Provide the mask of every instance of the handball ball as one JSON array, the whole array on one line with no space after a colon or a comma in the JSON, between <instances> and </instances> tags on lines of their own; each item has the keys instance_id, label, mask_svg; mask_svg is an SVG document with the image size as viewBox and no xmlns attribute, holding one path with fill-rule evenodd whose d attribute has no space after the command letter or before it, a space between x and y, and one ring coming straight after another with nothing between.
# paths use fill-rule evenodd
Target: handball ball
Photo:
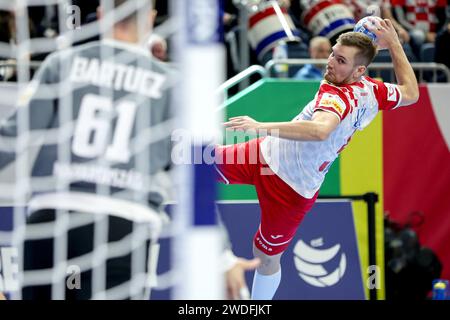
<instances>
[{"instance_id":1,"label":"handball ball","mask_svg":"<svg viewBox=\"0 0 450 320\"><path fill-rule=\"evenodd\" d=\"M377 42L377 38L376 35L366 28L364 25L365 24L370 25L368 24L376 25L369 19L373 19L372 18L380 21L383 20L379 17L375 16L367 16L358 21L354 28L355 33L356 32L360 32L365 34L375 43Z\"/></svg>"}]
</instances>

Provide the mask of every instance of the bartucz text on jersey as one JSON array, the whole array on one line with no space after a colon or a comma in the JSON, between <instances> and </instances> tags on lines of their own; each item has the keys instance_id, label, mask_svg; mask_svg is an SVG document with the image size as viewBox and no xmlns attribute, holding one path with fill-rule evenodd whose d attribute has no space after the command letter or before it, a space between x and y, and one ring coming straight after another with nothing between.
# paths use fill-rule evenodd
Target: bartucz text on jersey
<instances>
[{"instance_id":1,"label":"bartucz text on jersey","mask_svg":"<svg viewBox=\"0 0 450 320\"><path fill-rule=\"evenodd\" d=\"M135 93L152 98L159 99L162 95L162 88L167 76L155 72L130 65L115 63L108 61L102 61L96 58L88 58L79 56L74 58L70 74L70 81L77 83L90 84L101 87L110 88L118 91L123 90L131 93Z\"/></svg>"}]
</instances>

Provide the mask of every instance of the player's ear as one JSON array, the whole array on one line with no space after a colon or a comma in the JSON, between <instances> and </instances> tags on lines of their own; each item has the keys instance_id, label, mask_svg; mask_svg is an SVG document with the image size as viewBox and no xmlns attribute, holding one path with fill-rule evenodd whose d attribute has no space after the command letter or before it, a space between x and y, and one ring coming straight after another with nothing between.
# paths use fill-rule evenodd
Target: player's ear
<instances>
[{"instance_id":1,"label":"player's ear","mask_svg":"<svg viewBox=\"0 0 450 320\"><path fill-rule=\"evenodd\" d=\"M367 68L367 67L363 65L359 65L356 69L355 74L355 78L358 78L362 76L366 72Z\"/></svg>"}]
</instances>

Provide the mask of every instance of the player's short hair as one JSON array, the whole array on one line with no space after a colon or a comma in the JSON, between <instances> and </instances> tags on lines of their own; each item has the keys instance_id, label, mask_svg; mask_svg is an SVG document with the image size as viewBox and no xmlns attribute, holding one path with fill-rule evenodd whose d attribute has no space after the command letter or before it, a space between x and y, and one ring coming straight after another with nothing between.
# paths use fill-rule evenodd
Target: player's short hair
<instances>
[{"instance_id":1,"label":"player's short hair","mask_svg":"<svg viewBox=\"0 0 450 320\"><path fill-rule=\"evenodd\" d=\"M338 37L337 42L341 45L355 47L358 49L358 53L355 56L355 63L359 65L364 65L367 67L373 60L377 52L377 48L376 47L370 38L362 33L358 32L347 32L342 34Z\"/></svg>"}]
</instances>

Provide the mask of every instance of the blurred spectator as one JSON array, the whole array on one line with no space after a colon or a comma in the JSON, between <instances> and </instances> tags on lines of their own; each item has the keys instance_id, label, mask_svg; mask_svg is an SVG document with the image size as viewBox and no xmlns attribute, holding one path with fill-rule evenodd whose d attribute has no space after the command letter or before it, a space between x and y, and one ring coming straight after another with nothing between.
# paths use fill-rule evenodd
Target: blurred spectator
<instances>
[{"instance_id":1,"label":"blurred spectator","mask_svg":"<svg viewBox=\"0 0 450 320\"><path fill-rule=\"evenodd\" d=\"M310 43L309 49L310 57L313 59L327 59L331 52L331 44L328 38L318 36L313 38ZM323 76L324 66L320 66L311 64L307 64L296 73L294 77L295 79L304 80L322 80Z\"/></svg>"},{"instance_id":2,"label":"blurred spectator","mask_svg":"<svg viewBox=\"0 0 450 320\"><path fill-rule=\"evenodd\" d=\"M324 36L330 39L331 44L334 45L339 35L352 30L354 26L354 14L352 10L353 9L346 0L299 0L302 13L301 21L304 26L313 36Z\"/></svg>"},{"instance_id":3,"label":"blurred spectator","mask_svg":"<svg viewBox=\"0 0 450 320\"><path fill-rule=\"evenodd\" d=\"M272 55L271 51L266 52L267 59L258 59L254 50L252 50L248 39L248 35L245 31L248 27L248 17L254 12L244 5L246 3L238 0L225 0L222 15L222 19L224 23L225 41L227 57L227 71L226 78L229 79L245 69L249 66L257 64L263 64L271 59ZM234 86L228 90L229 95L232 95L238 92L240 87ZM260 76L255 74L249 77L249 84L259 80ZM245 25L240 25L240 18L247 17ZM241 54L246 51L246 55ZM245 45L245 47L240 46Z\"/></svg>"},{"instance_id":4,"label":"blurred spectator","mask_svg":"<svg viewBox=\"0 0 450 320\"><path fill-rule=\"evenodd\" d=\"M238 52L239 52L239 44L238 37L240 32L240 28L238 26L238 19L239 11L233 3L233 0L225 0L224 3L224 10L222 13L222 18L224 26L225 40L227 64L227 78L230 78L239 72L241 63Z\"/></svg>"},{"instance_id":5,"label":"blurred spectator","mask_svg":"<svg viewBox=\"0 0 450 320\"><path fill-rule=\"evenodd\" d=\"M15 27L14 16L12 12L0 10L0 42L7 43L13 43L15 38Z\"/></svg>"},{"instance_id":6,"label":"blurred spectator","mask_svg":"<svg viewBox=\"0 0 450 320\"><path fill-rule=\"evenodd\" d=\"M436 36L436 31L442 27L445 21L445 12L446 0L436 0L432 1L422 0L391 0L392 6L396 17L401 26L407 30L411 38L410 43L415 54L419 57L422 44L427 43L434 43Z\"/></svg>"},{"instance_id":7,"label":"blurred spectator","mask_svg":"<svg viewBox=\"0 0 450 320\"><path fill-rule=\"evenodd\" d=\"M448 20L440 32L437 34L435 44L435 54L434 58L435 62L445 64L450 70L450 16Z\"/></svg>"},{"instance_id":8,"label":"blurred spectator","mask_svg":"<svg viewBox=\"0 0 450 320\"><path fill-rule=\"evenodd\" d=\"M14 11L8 11L0 10L0 42L12 44L17 43L17 39L16 24L15 15ZM30 19L28 23L28 30L31 38L36 37L36 29L35 25L31 19Z\"/></svg>"},{"instance_id":9,"label":"blurred spectator","mask_svg":"<svg viewBox=\"0 0 450 320\"><path fill-rule=\"evenodd\" d=\"M403 225L390 219L387 215L384 221L385 265L386 300L426 300L432 288L432 280L440 278L442 271L442 263L436 254L429 248L422 246L416 231L424 221L422 220L415 224L410 223ZM414 212L410 216L410 221L418 214L422 214Z\"/></svg>"},{"instance_id":10,"label":"blurred spectator","mask_svg":"<svg viewBox=\"0 0 450 320\"><path fill-rule=\"evenodd\" d=\"M392 10L391 0L382 0L382 5L380 6L381 12L380 10L381 15L380 15L383 19L387 19L391 20L398 34L399 38L403 44L409 44L410 40L410 36L408 32L397 20L394 16Z\"/></svg>"},{"instance_id":11,"label":"blurred spectator","mask_svg":"<svg viewBox=\"0 0 450 320\"><path fill-rule=\"evenodd\" d=\"M389 19L392 21L402 43L408 43L410 39L408 32L401 25L395 18L392 13L391 0L341 0L346 4L352 9L354 16L356 22L366 16L370 15L374 15L379 16L384 19Z\"/></svg>"},{"instance_id":12,"label":"blurred spectator","mask_svg":"<svg viewBox=\"0 0 450 320\"><path fill-rule=\"evenodd\" d=\"M56 5L48 5L44 6L32 6L28 8L28 13L36 32L36 37L42 37L51 38L56 36L59 28L58 9Z\"/></svg>"},{"instance_id":13,"label":"blurred spectator","mask_svg":"<svg viewBox=\"0 0 450 320\"><path fill-rule=\"evenodd\" d=\"M14 47L17 42L16 21L14 12L8 11L0 10L0 42ZM0 56L0 60L6 63L12 65L0 68L0 80L5 81L15 81L17 78L16 69L13 65L15 64L16 60L14 56ZM30 37L35 36L35 29L34 25L30 19L28 25Z\"/></svg>"},{"instance_id":14,"label":"blurred spectator","mask_svg":"<svg viewBox=\"0 0 450 320\"><path fill-rule=\"evenodd\" d=\"M305 27L301 21L301 17L303 12L303 8L301 6L300 1L296 0L290 2L290 4L287 8L290 16L295 26L299 32L299 36L302 42L305 43L309 43L310 40L312 36L311 32Z\"/></svg>"},{"instance_id":15,"label":"blurred spectator","mask_svg":"<svg viewBox=\"0 0 450 320\"><path fill-rule=\"evenodd\" d=\"M100 4L100 0L92 0L88 1L82 0L72 0L72 4L80 7L81 15L81 24L85 24L89 22L89 17L93 14L97 12L97 8L98 8Z\"/></svg>"},{"instance_id":16,"label":"blurred spectator","mask_svg":"<svg viewBox=\"0 0 450 320\"><path fill-rule=\"evenodd\" d=\"M11 12L0 10L0 43L13 44L15 36L15 30L13 14ZM0 81L7 81L12 78L14 73L14 69L10 67L4 66L0 66ZM0 62L7 63L14 62L14 60L9 59L12 57L2 56L0 54Z\"/></svg>"},{"instance_id":17,"label":"blurred spectator","mask_svg":"<svg viewBox=\"0 0 450 320\"><path fill-rule=\"evenodd\" d=\"M309 42L309 36L302 30L298 30L297 26L293 18L293 13L291 10L292 3L298 3L296 9L300 9L298 1L291 2L291 0L277 0L278 5L282 8L285 22L280 20L270 6L265 5L260 7L261 11L257 14L253 15L253 17L259 16L259 21L250 28L248 36L257 42L253 41L252 45L254 53L258 53L258 63L265 65L269 60L274 59L294 58L298 57L298 53L308 56L307 46L303 44ZM291 34L285 30L287 24L293 33ZM257 49L262 46L266 47L263 51ZM265 18L261 19L262 15ZM270 10L270 15L269 12L266 10Z\"/></svg>"},{"instance_id":18,"label":"blurred spectator","mask_svg":"<svg viewBox=\"0 0 450 320\"><path fill-rule=\"evenodd\" d=\"M154 27L156 27L165 22L169 17L169 2L171 1L163 0L154 0L154 8L158 13L156 17Z\"/></svg>"},{"instance_id":19,"label":"blurred spectator","mask_svg":"<svg viewBox=\"0 0 450 320\"><path fill-rule=\"evenodd\" d=\"M233 28L237 26L238 21L237 19L239 10L237 9L232 0L226 0L224 4L223 19L223 21L225 32L228 32Z\"/></svg>"}]
</instances>

